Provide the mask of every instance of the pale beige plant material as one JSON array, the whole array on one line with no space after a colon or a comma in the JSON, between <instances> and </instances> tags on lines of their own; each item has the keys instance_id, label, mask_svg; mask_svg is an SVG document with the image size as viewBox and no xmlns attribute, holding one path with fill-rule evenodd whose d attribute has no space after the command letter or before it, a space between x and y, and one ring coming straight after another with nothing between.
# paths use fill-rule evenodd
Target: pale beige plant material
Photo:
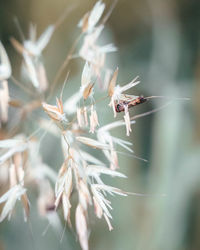
<instances>
[{"instance_id":1,"label":"pale beige plant material","mask_svg":"<svg viewBox=\"0 0 200 250\"><path fill-rule=\"evenodd\" d=\"M32 24L30 24L30 28L29 33L30 31L29 38L30 39L25 40L22 44L15 39L16 38L11 38L11 41L16 50L21 54L27 53L30 56L37 57L41 56L42 52L48 44L55 30L55 26L54 25L50 25L41 35L38 39L37 41L36 38L36 26Z\"/></svg>"},{"instance_id":2,"label":"pale beige plant material","mask_svg":"<svg viewBox=\"0 0 200 250\"><path fill-rule=\"evenodd\" d=\"M29 39L25 39L22 44L14 38L11 39L12 44L22 57L22 64L23 80L29 83L24 85L17 81L14 82L32 97L31 101L24 106L24 103L17 100L10 102L7 79L11 76L11 69L9 59L3 46L0 42L0 55L1 59L0 70L0 97L1 121L8 122L8 105L11 103L21 109L22 117L18 126L13 129L13 134L6 135L4 140L0 140L0 173L4 173L2 179L9 184L8 190L0 197L0 203L4 203L0 218L2 222L6 217L10 218L16 204L17 200L21 200L25 213L25 220L29 214L29 203L27 192L29 185L37 188L38 192L37 201L38 211L42 219L47 219L54 229L60 232L62 228L58 210L62 210L64 221L70 227L75 227L82 250L88 250L90 209L92 207L97 218L104 218L110 230L114 229L111 224L112 217L111 212L112 206L108 195L117 195L126 196L127 193L104 182L103 176L126 178L124 174L119 171L118 148L125 150L129 153L133 153L131 142L114 136L112 130L118 127L126 127L126 134L129 135L131 131L131 125L136 122L131 120L129 114L130 102L137 100L138 96L130 95L124 93L139 83L137 77L129 83L123 86L117 85L118 68L114 71L105 67L105 60L108 53L116 51L116 47L111 43L102 46L98 45L98 40L104 28L105 20L103 16L105 5L102 1L97 1L92 10L85 14L79 23L83 40L80 48L76 48L78 40L74 43L65 61L56 75L51 87L49 87L47 73L42 60L42 53L48 44L55 30L55 25L50 25L37 40L36 35L36 26L31 25ZM63 98L64 85L59 98L56 98L56 105L51 104L51 95L63 69L73 57L76 50L84 62L77 91L67 99ZM38 136L40 130L60 140L63 156L63 162L58 173L42 160L41 145L43 137ZM26 116L31 115L34 110L41 108L48 116L33 118L39 128L28 137L18 132L28 120ZM108 124L104 124L102 112L109 106L102 102L108 98L116 119L117 112L124 112L124 120L117 120ZM75 210L75 225L71 219L74 204ZM96 93L103 94L99 100L96 99ZM73 202L73 193L77 194L76 202ZM97 150L103 157L99 159L96 155ZM97 81L103 82L100 90ZM105 16L110 14L109 10Z\"/></svg>"},{"instance_id":3,"label":"pale beige plant material","mask_svg":"<svg viewBox=\"0 0 200 250\"><path fill-rule=\"evenodd\" d=\"M9 165L8 171L9 181L10 190L3 195L0 199L0 203L5 202L5 204L1 214L0 221L4 220L7 216L10 217L14 208L15 204L17 200L21 200L22 203L24 208L25 214L25 221L29 215L29 203L28 198L26 194L26 190L24 187L24 167L23 160L25 156L24 154L28 147L27 143L23 141L23 139L12 139L10 140L6 140L0 141L0 149L6 149L7 151L3 154L0 156L1 162L1 164L4 163L8 160L12 162L14 162Z\"/></svg>"},{"instance_id":4,"label":"pale beige plant material","mask_svg":"<svg viewBox=\"0 0 200 250\"><path fill-rule=\"evenodd\" d=\"M112 52L114 52L118 49L112 44L107 44L102 46L98 45L97 41L102 32L104 28L104 23L103 25L100 21L103 14L105 8L105 4L100 1L98 1L90 12L86 13L79 23L78 26L83 29L82 30L83 34L84 34L83 43L79 52L80 57L81 57L86 61L90 63L94 73L99 80L101 77L101 72L104 67L106 59L106 54Z\"/></svg>"},{"instance_id":5,"label":"pale beige plant material","mask_svg":"<svg viewBox=\"0 0 200 250\"><path fill-rule=\"evenodd\" d=\"M25 156L25 151L26 151L28 147L27 143L23 140L22 136L18 136L20 137L16 139L4 140L0 141L0 149L6 149L5 153L0 156L0 164L4 163L9 160L11 162L8 169L9 183L10 188L0 199L0 203L5 203L0 217L0 221L3 221L6 217L10 218L16 202L17 200L21 200L25 213L25 219L26 221L29 215L29 203L28 198L26 194L26 190L24 187L24 162L23 160Z\"/></svg>"},{"instance_id":6,"label":"pale beige plant material","mask_svg":"<svg viewBox=\"0 0 200 250\"><path fill-rule=\"evenodd\" d=\"M2 164L4 163L12 157L17 153L25 152L25 151L28 147L28 145L26 141L24 140L24 136L20 135L18 135L16 139L1 140L0 143L0 149L4 150L3 151L3 152L0 156L0 164Z\"/></svg>"},{"instance_id":7,"label":"pale beige plant material","mask_svg":"<svg viewBox=\"0 0 200 250\"><path fill-rule=\"evenodd\" d=\"M67 127L68 123L68 118L67 120L66 115L63 110L63 104L62 100L57 98L56 101L57 106L53 105L50 105L44 102L43 101L42 106L44 110L48 115L56 124L57 126L63 130Z\"/></svg>"},{"instance_id":8,"label":"pale beige plant material","mask_svg":"<svg viewBox=\"0 0 200 250\"><path fill-rule=\"evenodd\" d=\"M1 213L0 218L0 222L1 222L8 216L9 220L10 218L13 210L15 206L16 201L22 199L22 196L25 195L26 191L27 190L20 185L16 185L9 189L9 191L4 194L0 199L0 203L5 203L5 204Z\"/></svg>"},{"instance_id":9,"label":"pale beige plant material","mask_svg":"<svg viewBox=\"0 0 200 250\"><path fill-rule=\"evenodd\" d=\"M3 123L7 122L8 118L8 111L10 96L9 98L8 82L5 80L4 80L0 82L0 103L1 117L0 122L2 121Z\"/></svg>"},{"instance_id":10,"label":"pale beige plant material","mask_svg":"<svg viewBox=\"0 0 200 250\"><path fill-rule=\"evenodd\" d=\"M118 68L117 68L114 73L111 79L108 90L108 93L111 98L110 104L108 105L112 106L114 114L114 116L115 118L117 113L116 110L116 106L119 104L124 106L125 113L124 118L124 119L126 126L126 132L127 136L129 136L131 131L131 124L128 107L128 103L138 98L138 96L128 95L122 93L124 92L135 86L141 82L139 80L138 82L138 77L134 78L131 82L121 87L122 86L116 85L116 84L118 73Z\"/></svg>"},{"instance_id":11,"label":"pale beige plant material","mask_svg":"<svg viewBox=\"0 0 200 250\"><path fill-rule=\"evenodd\" d=\"M94 133L97 126L99 126L98 117L97 113L94 107L94 106L93 104L91 108L90 121L90 131L88 132Z\"/></svg>"},{"instance_id":12,"label":"pale beige plant material","mask_svg":"<svg viewBox=\"0 0 200 250\"><path fill-rule=\"evenodd\" d=\"M83 209L80 204L79 204L76 209L76 228L78 235L81 246L83 250L87 250L89 249L88 244L88 236L87 225L86 216Z\"/></svg>"},{"instance_id":13,"label":"pale beige plant material","mask_svg":"<svg viewBox=\"0 0 200 250\"><path fill-rule=\"evenodd\" d=\"M30 56L28 53L24 52L23 55L24 60L24 64L22 66L22 71L24 75L25 78L29 79L32 84L35 88L37 90L40 92L44 92L47 90L48 86L48 82L45 68L43 64L40 60L37 60Z\"/></svg>"},{"instance_id":14,"label":"pale beige plant material","mask_svg":"<svg viewBox=\"0 0 200 250\"><path fill-rule=\"evenodd\" d=\"M99 21L103 13L105 8L105 4L101 1L98 1L94 6L92 10L84 15L84 16L80 21L78 25L78 26L82 28L83 32L87 32L88 33L92 32L95 27Z\"/></svg>"},{"instance_id":15,"label":"pale beige plant material","mask_svg":"<svg viewBox=\"0 0 200 250\"><path fill-rule=\"evenodd\" d=\"M5 49L2 44L0 40L0 81L6 80L10 77L12 72L11 71L11 67L10 62Z\"/></svg>"},{"instance_id":16,"label":"pale beige plant material","mask_svg":"<svg viewBox=\"0 0 200 250\"><path fill-rule=\"evenodd\" d=\"M22 74L24 78L29 80L34 87L38 92L44 92L47 90L48 86L48 80L46 74L46 70L43 63L41 59L42 53L48 44L55 30L55 25L51 25L42 33L40 37L36 41L36 26L32 24L30 26L30 30L29 39L23 41L23 44L22 44L12 37L11 42L16 50L23 56L22 70Z\"/></svg>"},{"instance_id":17,"label":"pale beige plant material","mask_svg":"<svg viewBox=\"0 0 200 250\"><path fill-rule=\"evenodd\" d=\"M87 63L89 62L86 62L84 67L83 69L81 81L81 89L80 89L82 93L84 99L86 100L92 93L93 88L94 84L92 81L93 71L91 67L92 66Z\"/></svg>"},{"instance_id":18,"label":"pale beige plant material","mask_svg":"<svg viewBox=\"0 0 200 250\"><path fill-rule=\"evenodd\" d=\"M8 81L7 81L10 77L12 72L10 62L5 49L0 40L0 125L1 127L1 122L6 123L8 119L8 106L10 98L9 96Z\"/></svg>"},{"instance_id":19,"label":"pale beige plant material","mask_svg":"<svg viewBox=\"0 0 200 250\"><path fill-rule=\"evenodd\" d=\"M80 57L89 62L90 62L92 68L95 75L99 78L101 77L101 72L105 64L106 58L106 54L111 52L115 52L117 49L113 44L109 44L102 46L97 45L97 40L99 37L104 27L103 25L100 25L91 33L85 35L84 39L83 44L79 52Z\"/></svg>"}]
</instances>

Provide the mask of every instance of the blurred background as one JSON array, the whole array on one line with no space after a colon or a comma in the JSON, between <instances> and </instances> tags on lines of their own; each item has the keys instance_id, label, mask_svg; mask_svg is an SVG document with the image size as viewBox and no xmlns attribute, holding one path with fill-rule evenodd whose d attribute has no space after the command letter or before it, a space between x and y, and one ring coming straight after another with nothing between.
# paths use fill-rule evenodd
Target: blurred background
<instances>
[{"instance_id":1,"label":"blurred background","mask_svg":"<svg viewBox=\"0 0 200 250\"><path fill-rule=\"evenodd\" d=\"M90 249L95 250L111 249L118 250L200 250L200 115L200 1L196 0L130 0L119 0L107 23L101 38L102 43L114 42L119 51L108 55L107 64L112 70L119 66L119 83L126 83L139 74L141 82L136 88L131 90L131 94L148 96L155 95L163 95L167 97L190 97L191 101L179 100L174 101L169 105L158 112L136 120L136 124L132 126L133 131L129 139L133 142L133 148L136 156L146 159L147 162L121 153L119 161L121 171L129 177L124 180L106 178L106 182L127 191L150 194L145 197L130 196L126 197L111 197L113 208L113 231L109 232L105 221L96 219L91 211L90 224ZM20 38L14 19L17 18L26 37L28 35L30 21L37 25L37 31L40 35L48 25L55 23L65 10L70 10L64 21L58 28L44 52L44 62L50 83L64 60L73 42L80 32L76 25L84 14L93 7L96 1L78 0L17 0L10 1L0 0L0 38L4 45L11 61L14 76L19 79L21 58L13 48L10 42L10 37ZM67 228L60 244L60 238L50 227L45 236L41 236L48 223L37 214L34 193L31 198L31 215L29 223L24 223L20 210L13 217L11 221L6 221L0 225L0 249L30 250L35 249L66 249L73 250L80 249L75 232ZM54 149L59 147L59 140L47 136L43 141L43 160L57 171L62 163L62 156ZM71 62L66 72L70 69L70 82L65 89L64 98L66 99L79 88L83 62L78 59ZM138 106L130 111L131 116L157 108L168 103L169 99L152 99L146 103ZM12 96L19 98L27 98L13 84L9 85ZM112 110L107 110L100 119L100 123L105 123L112 120ZM125 139L125 132L121 129L114 132ZM55 91L59 92L63 82L61 79ZM111 5L112 1L105 1L107 8ZM27 130L33 129L30 116L30 125ZM99 110L104 110L104 105L99 105Z\"/></svg>"}]
</instances>

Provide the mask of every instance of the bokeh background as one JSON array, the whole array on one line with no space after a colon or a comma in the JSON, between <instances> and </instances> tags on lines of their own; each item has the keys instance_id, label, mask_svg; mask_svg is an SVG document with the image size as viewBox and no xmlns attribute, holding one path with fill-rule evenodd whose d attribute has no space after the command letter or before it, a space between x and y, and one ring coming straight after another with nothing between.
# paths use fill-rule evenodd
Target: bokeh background
<instances>
[{"instance_id":1,"label":"bokeh background","mask_svg":"<svg viewBox=\"0 0 200 250\"><path fill-rule=\"evenodd\" d=\"M122 153L119 160L121 171L129 177L125 180L106 179L107 182L128 191L150 194L145 197L130 196L126 197L111 197L113 208L113 222L114 230L110 233L104 220L97 220L92 214L90 218L90 249L95 250L111 249L120 250L200 250L200 117L200 0L194 0L119 0L108 22L101 38L102 43L113 42L118 48L118 52L110 54L107 62L110 68L114 69L119 65L119 83L127 83L136 75L140 76L141 84L132 90L132 94L141 94L145 96L162 95L169 97L191 97L190 101L180 100L173 101L169 106L154 114L138 119L132 129L133 131L129 139L133 142L133 148L136 156L148 159L147 163ZM49 24L55 23L66 9L70 10L63 23L56 31L50 43L44 52L44 60L50 83L65 58L71 45L79 33L77 24L81 17L94 5L95 1L79 0L0 0L0 38L5 46L11 61L14 76L20 78L20 67L21 59L10 43L10 36L20 39L14 20L16 16L26 37L30 22L36 23L40 35ZM48 223L37 214L35 200L36 194L34 190L31 199L31 215L29 223L24 223L20 209L13 217L11 221L6 221L0 225L0 249L12 250L57 249L66 249L73 250L80 249L75 232L67 227L61 244L60 237L50 228L44 236L42 234ZM63 158L59 150L59 141L55 138L46 136L42 143L42 150L43 160L58 171ZM64 95L65 99L78 89L83 63L79 60L74 60L66 71L70 69L70 83L66 87ZM168 103L169 99L153 99L132 110L131 115L139 114L161 106ZM110 110L104 112L105 104L98 107L102 115L100 122L105 123L112 119ZM19 98L27 98L15 87L10 84L12 96ZM115 133L125 138L125 131L117 129ZM28 130L34 130L30 117ZM56 89L58 93L62 83L61 79ZM105 1L108 8L113 1Z\"/></svg>"}]
</instances>

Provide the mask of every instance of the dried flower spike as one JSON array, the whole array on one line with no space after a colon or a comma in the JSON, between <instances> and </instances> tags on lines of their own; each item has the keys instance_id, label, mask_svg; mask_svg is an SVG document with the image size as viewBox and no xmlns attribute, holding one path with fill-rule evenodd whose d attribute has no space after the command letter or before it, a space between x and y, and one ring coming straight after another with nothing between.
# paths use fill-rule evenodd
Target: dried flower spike
<instances>
[{"instance_id":1,"label":"dried flower spike","mask_svg":"<svg viewBox=\"0 0 200 250\"><path fill-rule=\"evenodd\" d=\"M42 105L42 106L44 110L48 115L61 129L61 130L65 130L68 125L68 121L66 117L66 115L63 110L63 105L62 100L57 98L56 100L57 106L51 105L48 104L43 102Z\"/></svg>"},{"instance_id":2,"label":"dried flower spike","mask_svg":"<svg viewBox=\"0 0 200 250\"><path fill-rule=\"evenodd\" d=\"M145 102L146 100L144 97L140 96L136 96L124 94L122 93L124 92L131 88L135 86L140 82L136 80L138 79L138 77L134 78L131 82L123 86L122 87L118 85L116 87L116 83L118 72L118 68L117 68L114 73L110 81L110 83L108 89L108 93L111 98L110 104L108 105L112 106L115 118L116 116L117 111L118 113L123 111L125 112L124 119L126 127L126 132L127 136L129 136L131 131L131 125L129 113L129 108Z\"/></svg>"}]
</instances>

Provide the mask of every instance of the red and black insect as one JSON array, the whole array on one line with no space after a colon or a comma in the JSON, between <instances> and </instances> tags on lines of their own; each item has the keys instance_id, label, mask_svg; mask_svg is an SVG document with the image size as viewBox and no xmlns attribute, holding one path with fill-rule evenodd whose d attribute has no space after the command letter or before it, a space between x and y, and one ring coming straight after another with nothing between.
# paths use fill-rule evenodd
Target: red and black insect
<instances>
[{"instance_id":1,"label":"red and black insect","mask_svg":"<svg viewBox=\"0 0 200 250\"><path fill-rule=\"evenodd\" d=\"M115 104L115 108L116 112L119 112L117 113L125 111L125 107L128 106L128 109L135 106L143 103L147 101L147 99L145 97L141 96L138 97L132 100L128 101L129 100L125 101L122 101L118 102Z\"/></svg>"}]
</instances>

